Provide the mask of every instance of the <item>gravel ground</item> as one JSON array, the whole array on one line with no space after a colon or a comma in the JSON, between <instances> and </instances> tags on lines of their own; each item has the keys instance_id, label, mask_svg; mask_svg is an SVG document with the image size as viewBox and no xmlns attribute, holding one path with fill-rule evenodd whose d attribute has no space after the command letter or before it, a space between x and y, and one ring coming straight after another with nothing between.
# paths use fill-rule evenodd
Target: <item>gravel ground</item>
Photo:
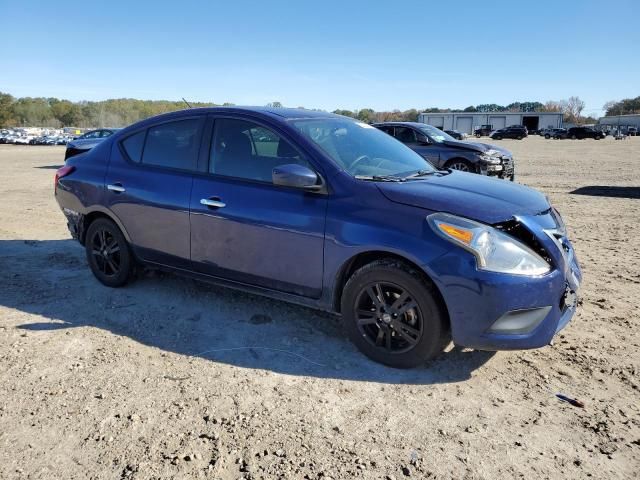
<instances>
[{"instance_id":1,"label":"gravel ground","mask_svg":"<svg viewBox=\"0 0 640 480\"><path fill-rule=\"evenodd\" d=\"M491 353L454 348L424 367L407 371L388 369L365 359L344 337L337 319L322 313L165 274L147 274L125 289L112 290L100 285L89 272L81 246L71 240L52 193L54 169L62 163L63 148L0 145L0 273L0 479L220 478L368 479L395 478L484 479L507 478L636 478L640 469L640 167L640 140L556 141L533 137L520 141L501 141L516 155L518 181L543 190L564 215L584 270L581 307L570 326L549 346L539 350ZM556 400L557 391L584 401L584 410Z\"/></svg>"}]
</instances>

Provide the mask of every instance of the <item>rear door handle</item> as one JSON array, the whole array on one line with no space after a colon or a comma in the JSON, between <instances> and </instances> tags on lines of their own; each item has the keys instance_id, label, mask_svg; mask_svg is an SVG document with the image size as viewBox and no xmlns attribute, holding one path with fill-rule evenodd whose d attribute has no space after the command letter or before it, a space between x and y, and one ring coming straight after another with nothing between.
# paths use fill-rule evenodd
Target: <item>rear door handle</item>
<instances>
[{"instance_id":1,"label":"rear door handle","mask_svg":"<svg viewBox=\"0 0 640 480\"><path fill-rule=\"evenodd\" d=\"M116 184L111 184L107 185L107 189L114 192L119 193L125 192L126 191L124 187L119 183L114 183Z\"/></svg>"},{"instance_id":2,"label":"rear door handle","mask_svg":"<svg viewBox=\"0 0 640 480\"><path fill-rule=\"evenodd\" d=\"M210 199L204 198L199 201L203 205L213 208L223 208L227 205L215 197Z\"/></svg>"}]
</instances>

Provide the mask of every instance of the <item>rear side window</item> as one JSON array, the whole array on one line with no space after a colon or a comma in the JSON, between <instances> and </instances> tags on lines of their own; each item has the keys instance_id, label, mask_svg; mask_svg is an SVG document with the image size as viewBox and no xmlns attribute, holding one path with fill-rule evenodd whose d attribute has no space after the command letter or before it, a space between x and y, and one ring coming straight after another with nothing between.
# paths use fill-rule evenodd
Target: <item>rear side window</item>
<instances>
[{"instance_id":1,"label":"rear side window","mask_svg":"<svg viewBox=\"0 0 640 480\"><path fill-rule=\"evenodd\" d=\"M146 129L128 137L122 141L122 145L126 153L130 159L134 162L139 163L141 160L144 143L146 133Z\"/></svg>"},{"instance_id":2,"label":"rear side window","mask_svg":"<svg viewBox=\"0 0 640 480\"><path fill-rule=\"evenodd\" d=\"M415 132L411 128L403 127L395 127L395 138L400 141L404 143L415 143L416 139Z\"/></svg>"},{"instance_id":3,"label":"rear side window","mask_svg":"<svg viewBox=\"0 0 640 480\"><path fill-rule=\"evenodd\" d=\"M154 126L148 129L142 155L142 164L190 170L196 170L198 150L200 138L200 129L202 121L198 118L175 121Z\"/></svg>"}]
</instances>

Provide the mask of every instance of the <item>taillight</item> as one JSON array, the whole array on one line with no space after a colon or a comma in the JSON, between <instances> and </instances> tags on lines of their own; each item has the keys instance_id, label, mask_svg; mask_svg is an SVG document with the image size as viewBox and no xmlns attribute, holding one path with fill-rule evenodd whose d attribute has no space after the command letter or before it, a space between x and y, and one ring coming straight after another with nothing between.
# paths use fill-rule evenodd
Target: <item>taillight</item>
<instances>
[{"instance_id":1,"label":"taillight","mask_svg":"<svg viewBox=\"0 0 640 480\"><path fill-rule=\"evenodd\" d=\"M57 193L57 186L60 179L70 174L74 171L75 171L75 167L73 166L64 166L62 167L56 171L54 182L54 192Z\"/></svg>"}]
</instances>

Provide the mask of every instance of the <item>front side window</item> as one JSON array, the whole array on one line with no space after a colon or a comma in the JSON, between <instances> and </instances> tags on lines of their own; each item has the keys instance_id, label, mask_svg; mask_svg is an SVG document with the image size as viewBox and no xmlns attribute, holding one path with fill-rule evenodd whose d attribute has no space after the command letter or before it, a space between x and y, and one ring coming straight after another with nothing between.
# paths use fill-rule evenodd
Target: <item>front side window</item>
<instances>
[{"instance_id":1,"label":"front side window","mask_svg":"<svg viewBox=\"0 0 640 480\"><path fill-rule=\"evenodd\" d=\"M311 168L311 166L292 145L270 129L249 121L233 119L219 119L215 121L213 141L210 154L209 171L213 174L271 183L273 169L281 165L290 164L298 164Z\"/></svg>"},{"instance_id":2,"label":"front side window","mask_svg":"<svg viewBox=\"0 0 640 480\"><path fill-rule=\"evenodd\" d=\"M291 124L322 150L340 167L353 176L402 176L421 171L435 172L433 167L421 156L397 140L374 127L358 121L338 118L295 120Z\"/></svg>"},{"instance_id":3,"label":"front side window","mask_svg":"<svg viewBox=\"0 0 640 480\"><path fill-rule=\"evenodd\" d=\"M189 170L196 170L200 136L200 130L202 122L201 118L192 118L183 120L175 121L153 126L148 129L142 155L142 164Z\"/></svg>"}]
</instances>

